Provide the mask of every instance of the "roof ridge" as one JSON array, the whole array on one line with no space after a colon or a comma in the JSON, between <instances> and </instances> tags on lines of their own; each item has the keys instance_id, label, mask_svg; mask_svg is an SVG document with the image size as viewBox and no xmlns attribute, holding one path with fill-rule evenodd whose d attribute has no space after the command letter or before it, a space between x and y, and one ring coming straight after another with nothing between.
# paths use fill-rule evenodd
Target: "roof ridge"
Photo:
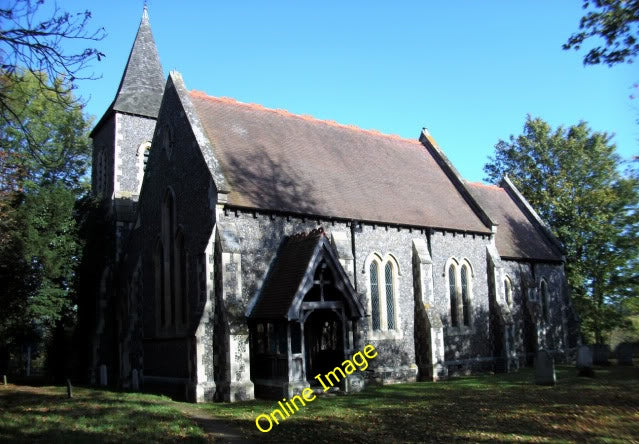
<instances>
[{"instance_id":1,"label":"roof ridge","mask_svg":"<svg viewBox=\"0 0 639 444\"><path fill-rule=\"evenodd\" d=\"M211 100L223 103L242 106L257 110L265 111L275 113L284 116L297 118L312 122L320 123L339 128L360 132L378 137L382 137L394 140L411 143L417 145L422 146L421 142L416 139L408 139L398 135L382 133L378 130L370 129L365 129L352 124L343 124L332 120L320 119L308 114L296 114L284 109L269 108L257 103L250 103L242 102L230 97L221 97L211 96L202 91L196 90L190 90L190 96Z\"/></svg>"},{"instance_id":2,"label":"roof ridge","mask_svg":"<svg viewBox=\"0 0 639 444\"><path fill-rule=\"evenodd\" d=\"M482 182L468 182L467 181L468 185L485 188L499 190L504 191L506 190L502 187L496 185L490 184L486 184Z\"/></svg>"}]
</instances>

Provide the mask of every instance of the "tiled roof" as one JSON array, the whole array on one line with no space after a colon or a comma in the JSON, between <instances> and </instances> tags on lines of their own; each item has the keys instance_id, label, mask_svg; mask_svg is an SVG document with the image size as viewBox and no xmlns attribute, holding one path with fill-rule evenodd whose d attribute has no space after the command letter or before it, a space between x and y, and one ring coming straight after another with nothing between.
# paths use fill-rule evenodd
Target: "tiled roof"
<instances>
[{"instance_id":1,"label":"tiled roof","mask_svg":"<svg viewBox=\"0 0 639 444\"><path fill-rule=\"evenodd\" d=\"M158 113L162 98L165 82L163 71L150 26L147 13L145 8L141 22L120 83L112 108L117 111L156 118Z\"/></svg>"},{"instance_id":2,"label":"tiled roof","mask_svg":"<svg viewBox=\"0 0 639 444\"><path fill-rule=\"evenodd\" d=\"M322 259L326 261L326 265L332 272L332 277L338 281L333 282L334 288L341 289L346 316L354 318L362 317L365 313L364 308L358 300L354 289L335 254L334 250L321 228L307 233L300 233L286 238L280 248L267 276L259 296L249 315L253 319L269 319L273 320L284 319L298 319L302 312L300 307L311 286L317 284L314 280L314 274Z\"/></svg>"},{"instance_id":3,"label":"tiled roof","mask_svg":"<svg viewBox=\"0 0 639 444\"><path fill-rule=\"evenodd\" d=\"M231 99L211 97L199 92L191 92L190 97L231 188L227 203L236 206L384 223L451 229L484 233L490 232L421 143L358 128L243 103Z\"/></svg>"},{"instance_id":4,"label":"tiled roof","mask_svg":"<svg viewBox=\"0 0 639 444\"><path fill-rule=\"evenodd\" d=\"M263 287L260 297L251 313L251 317L257 319L285 319L308 267L322 234L317 233L305 236L294 236L287 239L280 249Z\"/></svg>"},{"instance_id":5,"label":"tiled roof","mask_svg":"<svg viewBox=\"0 0 639 444\"><path fill-rule=\"evenodd\" d=\"M495 242L498 252L502 258L527 259L550 261L558 261L562 260L562 255L536 224L517 203L516 199L508 193L506 189L497 186L478 183L468 183L470 190L480 204L488 214L498 225Z\"/></svg>"}]
</instances>

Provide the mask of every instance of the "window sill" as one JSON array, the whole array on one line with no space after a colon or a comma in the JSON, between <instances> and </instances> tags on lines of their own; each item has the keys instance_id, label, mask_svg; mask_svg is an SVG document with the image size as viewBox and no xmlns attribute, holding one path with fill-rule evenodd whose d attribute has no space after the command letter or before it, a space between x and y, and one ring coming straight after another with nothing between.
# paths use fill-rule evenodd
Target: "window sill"
<instances>
[{"instance_id":1,"label":"window sill","mask_svg":"<svg viewBox=\"0 0 639 444\"><path fill-rule=\"evenodd\" d=\"M402 339L403 336L402 331L396 330L369 330L368 338L372 340L397 340Z\"/></svg>"}]
</instances>

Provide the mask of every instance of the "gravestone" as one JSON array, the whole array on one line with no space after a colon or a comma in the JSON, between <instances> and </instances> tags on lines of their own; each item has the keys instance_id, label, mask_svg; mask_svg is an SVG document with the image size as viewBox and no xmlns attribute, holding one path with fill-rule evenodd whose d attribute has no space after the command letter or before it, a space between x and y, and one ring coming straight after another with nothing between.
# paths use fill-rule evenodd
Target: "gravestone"
<instances>
[{"instance_id":1,"label":"gravestone","mask_svg":"<svg viewBox=\"0 0 639 444\"><path fill-rule=\"evenodd\" d=\"M578 376L586 376L590 377L594 376L593 363L593 355L591 350L587 345L583 345L578 349L577 356L577 360L576 364L578 371Z\"/></svg>"},{"instance_id":2,"label":"gravestone","mask_svg":"<svg viewBox=\"0 0 639 444\"><path fill-rule=\"evenodd\" d=\"M618 365L628 365L633 366L633 345L630 343L622 343L617 346L616 350L616 354L617 360Z\"/></svg>"},{"instance_id":3,"label":"gravestone","mask_svg":"<svg viewBox=\"0 0 639 444\"><path fill-rule=\"evenodd\" d=\"M107 380L107 366L103 364L99 366L100 375L100 379L99 377L100 385L102 386L106 386L108 381Z\"/></svg>"},{"instance_id":4,"label":"gravestone","mask_svg":"<svg viewBox=\"0 0 639 444\"><path fill-rule=\"evenodd\" d=\"M610 365L609 359L610 355L610 350L608 345L604 344L592 344L593 360L594 365Z\"/></svg>"},{"instance_id":5,"label":"gravestone","mask_svg":"<svg viewBox=\"0 0 639 444\"><path fill-rule=\"evenodd\" d=\"M540 385L555 385L556 381L556 377L553 357L545 350L541 350L536 353L534 362L535 384Z\"/></svg>"},{"instance_id":6,"label":"gravestone","mask_svg":"<svg viewBox=\"0 0 639 444\"><path fill-rule=\"evenodd\" d=\"M132 379L131 386L133 391L139 391L139 380L138 371L137 369L133 369L132 372Z\"/></svg>"}]
</instances>

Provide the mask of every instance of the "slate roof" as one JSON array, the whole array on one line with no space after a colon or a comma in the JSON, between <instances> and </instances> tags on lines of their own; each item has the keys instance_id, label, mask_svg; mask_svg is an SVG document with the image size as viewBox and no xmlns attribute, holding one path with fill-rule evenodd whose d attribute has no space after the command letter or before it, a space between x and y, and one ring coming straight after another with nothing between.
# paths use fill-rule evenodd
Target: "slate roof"
<instances>
[{"instance_id":1,"label":"slate roof","mask_svg":"<svg viewBox=\"0 0 639 444\"><path fill-rule=\"evenodd\" d=\"M163 71L157 49L152 34L147 11L145 7L140 25L112 106L113 110L154 118L157 117L163 94L165 82Z\"/></svg>"},{"instance_id":2,"label":"slate roof","mask_svg":"<svg viewBox=\"0 0 639 444\"><path fill-rule=\"evenodd\" d=\"M257 319L287 319L287 314L312 258L323 234L314 232L305 236L294 236L287 238L280 249L273 265L269 272L261 292L259 299L251 312L251 317Z\"/></svg>"},{"instance_id":3,"label":"slate roof","mask_svg":"<svg viewBox=\"0 0 639 444\"><path fill-rule=\"evenodd\" d=\"M374 222L449 229L490 234L490 230L480 219L424 146L418 140L409 140L357 128L227 99L211 97L199 92L191 92L190 97L231 189L227 204L242 207L289 212Z\"/></svg>"},{"instance_id":4,"label":"slate roof","mask_svg":"<svg viewBox=\"0 0 639 444\"><path fill-rule=\"evenodd\" d=\"M488 214L498 225L495 242L497 250L502 258L523 259L550 261L562 261L562 254L549 238L545 235L531 216L517 204L517 200L505 188L477 183L467 183L468 187L477 200Z\"/></svg>"}]
</instances>

